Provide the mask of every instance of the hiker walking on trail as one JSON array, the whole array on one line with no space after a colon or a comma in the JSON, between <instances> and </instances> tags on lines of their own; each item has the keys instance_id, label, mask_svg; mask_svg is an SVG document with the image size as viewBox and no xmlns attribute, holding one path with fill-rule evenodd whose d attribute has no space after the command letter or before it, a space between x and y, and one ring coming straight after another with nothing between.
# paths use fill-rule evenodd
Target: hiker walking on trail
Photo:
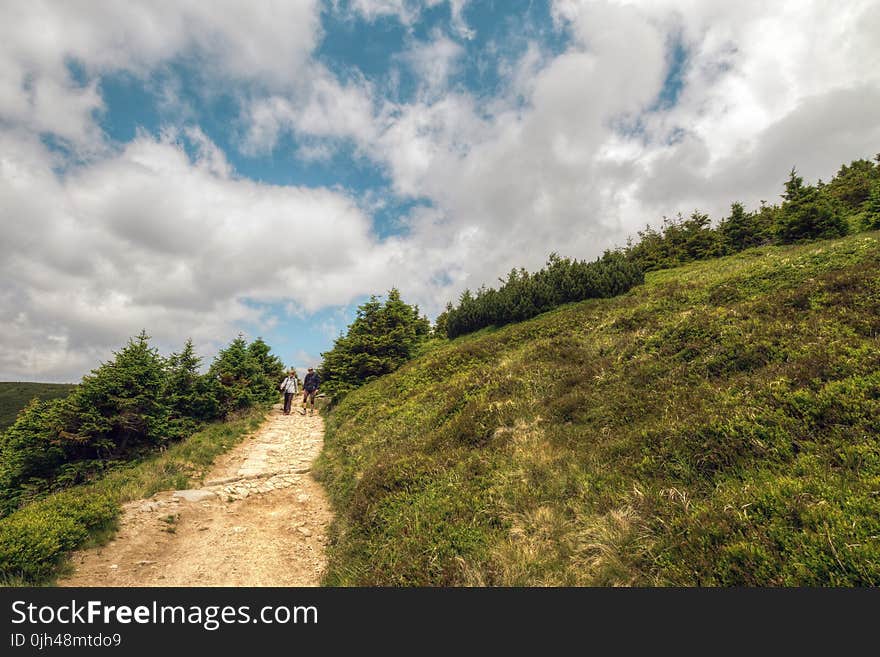
<instances>
[{"instance_id":1,"label":"hiker walking on trail","mask_svg":"<svg viewBox=\"0 0 880 657\"><path fill-rule=\"evenodd\" d=\"M307 402L311 404L310 414L314 416L315 406L315 398L320 381L319 377L312 367L309 367L303 383L304 393L302 403L302 409L301 413L305 416L306 412Z\"/></svg>"},{"instance_id":2,"label":"hiker walking on trail","mask_svg":"<svg viewBox=\"0 0 880 657\"><path fill-rule=\"evenodd\" d=\"M285 415L289 415L291 411L292 401L293 397L298 393L298 381L296 375L295 369L291 368L287 377L282 382L279 387L284 394L284 402L283 411Z\"/></svg>"}]
</instances>

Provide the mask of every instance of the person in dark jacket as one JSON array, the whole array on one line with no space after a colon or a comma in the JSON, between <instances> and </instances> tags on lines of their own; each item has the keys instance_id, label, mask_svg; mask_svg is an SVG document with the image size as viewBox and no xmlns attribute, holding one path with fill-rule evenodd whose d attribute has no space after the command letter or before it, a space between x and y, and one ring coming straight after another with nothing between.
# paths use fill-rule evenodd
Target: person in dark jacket
<instances>
[{"instance_id":1,"label":"person in dark jacket","mask_svg":"<svg viewBox=\"0 0 880 657\"><path fill-rule=\"evenodd\" d=\"M315 397L317 393L320 381L319 377L312 367L309 367L306 375L303 381L303 391L304 389L301 414L306 415L307 402L311 405L310 414L314 416L315 408Z\"/></svg>"}]
</instances>

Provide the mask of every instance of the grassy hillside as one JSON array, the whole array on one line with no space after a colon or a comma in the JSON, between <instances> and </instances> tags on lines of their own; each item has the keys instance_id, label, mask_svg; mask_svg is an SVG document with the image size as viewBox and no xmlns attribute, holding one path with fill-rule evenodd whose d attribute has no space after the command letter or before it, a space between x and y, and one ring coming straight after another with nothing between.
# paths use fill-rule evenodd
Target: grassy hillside
<instances>
[{"instance_id":1,"label":"grassy hillside","mask_svg":"<svg viewBox=\"0 0 880 657\"><path fill-rule=\"evenodd\" d=\"M35 397L44 400L66 397L75 388L75 384L56 384L13 382L0 382L0 431L4 430L14 422L18 413Z\"/></svg>"},{"instance_id":2,"label":"grassy hillside","mask_svg":"<svg viewBox=\"0 0 880 657\"><path fill-rule=\"evenodd\" d=\"M619 298L573 303L524 323L476 333L438 346L396 372L349 394L328 418L326 444L318 469L337 510L327 585L878 585L880 576L880 232L794 247L768 247L648 275L646 283Z\"/></svg>"}]
</instances>

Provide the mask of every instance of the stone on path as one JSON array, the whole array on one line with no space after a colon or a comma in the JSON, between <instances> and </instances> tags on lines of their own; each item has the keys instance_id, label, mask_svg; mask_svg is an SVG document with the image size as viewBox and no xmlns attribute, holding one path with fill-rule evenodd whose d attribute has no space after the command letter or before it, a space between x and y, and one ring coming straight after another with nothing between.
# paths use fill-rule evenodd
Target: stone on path
<instances>
[{"instance_id":1,"label":"stone on path","mask_svg":"<svg viewBox=\"0 0 880 657\"><path fill-rule=\"evenodd\" d=\"M216 499L216 494L212 491L196 489L177 490L172 494L173 499L186 501L187 502L197 502L206 501L212 499Z\"/></svg>"}]
</instances>

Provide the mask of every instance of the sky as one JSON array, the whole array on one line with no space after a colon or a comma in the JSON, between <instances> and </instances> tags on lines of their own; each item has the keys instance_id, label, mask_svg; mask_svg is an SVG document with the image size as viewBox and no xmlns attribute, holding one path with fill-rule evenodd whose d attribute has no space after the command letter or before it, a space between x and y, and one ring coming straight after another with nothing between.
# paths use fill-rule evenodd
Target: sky
<instances>
[{"instance_id":1,"label":"sky","mask_svg":"<svg viewBox=\"0 0 880 657\"><path fill-rule=\"evenodd\" d=\"M313 366L354 318L358 304L393 287L431 319L465 289L493 285L512 268L539 269L551 253L591 260L663 217L700 209L719 221L737 200L752 208L777 201L792 166L808 181L831 178L841 164L880 153L880 4L875 0L718 1L706 0L306 0L251 2L184 0L0 1L0 381L76 382L144 328L163 355L179 349L190 336L206 364L239 333L265 339L286 365Z\"/></svg>"}]
</instances>

